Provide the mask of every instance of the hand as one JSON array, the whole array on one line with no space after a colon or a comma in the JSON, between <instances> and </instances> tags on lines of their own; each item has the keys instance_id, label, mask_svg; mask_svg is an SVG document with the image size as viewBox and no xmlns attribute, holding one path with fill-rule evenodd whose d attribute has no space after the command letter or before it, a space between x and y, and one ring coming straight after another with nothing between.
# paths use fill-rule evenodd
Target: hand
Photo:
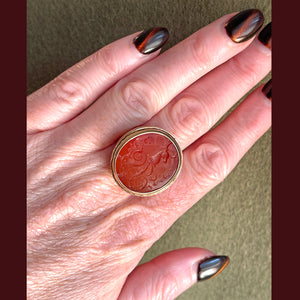
<instances>
[{"instance_id":1,"label":"hand","mask_svg":"<svg viewBox=\"0 0 300 300\"><path fill-rule=\"evenodd\" d=\"M238 15L241 19L231 19L235 14L226 15L195 33L188 38L159 56L159 49L167 39L167 30L158 29L160 45L155 44L146 32L133 42L138 33L128 36L105 47L68 70L45 86L28 97L28 207L27 212L28 268L28 299L173 299L197 281L200 263L215 255L208 250L197 248L180 249L163 255L146 264L136 267L146 250L186 211L210 190L224 179L248 150L271 125L271 96L270 83L264 87L260 86L244 100L232 114L215 128L210 130L229 108L262 79L267 75L271 67L270 26L257 37L253 37L261 27L263 18L259 11L248 11ZM129 195L114 182L109 165L110 157L115 143L122 134L139 125L161 127L175 136L184 152L184 161L182 171L173 185L165 191L155 196L143 198ZM201 263L200 273L205 269Z\"/></svg>"}]
</instances>

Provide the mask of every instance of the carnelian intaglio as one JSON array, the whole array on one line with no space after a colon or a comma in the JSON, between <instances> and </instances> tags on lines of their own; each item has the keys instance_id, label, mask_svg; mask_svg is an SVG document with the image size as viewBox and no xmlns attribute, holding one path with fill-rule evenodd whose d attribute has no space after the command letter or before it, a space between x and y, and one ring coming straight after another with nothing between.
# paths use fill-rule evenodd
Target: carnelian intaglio
<instances>
[{"instance_id":1,"label":"carnelian intaglio","mask_svg":"<svg viewBox=\"0 0 300 300\"><path fill-rule=\"evenodd\" d=\"M158 133L152 132L140 135L128 141L120 150L116 159L116 174L123 185L134 192L143 193L151 192L161 188L169 182L177 171L179 160L179 155L172 141L167 137Z\"/></svg>"}]
</instances>

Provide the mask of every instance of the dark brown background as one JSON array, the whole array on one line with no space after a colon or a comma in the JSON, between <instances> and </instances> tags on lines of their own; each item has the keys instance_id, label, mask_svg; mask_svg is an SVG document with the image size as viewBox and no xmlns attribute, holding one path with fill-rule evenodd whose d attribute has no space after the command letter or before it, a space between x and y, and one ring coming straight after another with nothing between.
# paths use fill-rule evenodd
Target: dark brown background
<instances>
[{"instance_id":1,"label":"dark brown background","mask_svg":"<svg viewBox=\"0 0 300 300\"><path fill-rule=\"evenodd\" d=\"M269 130L246 155L225 181L208 194L175 223L170 229L145 255L144 262L164 252L178 248L194 246L210 249L216 253L228 255L232 260L222 274L212 280L197 284L177 299L199 299L262 300L271 299L271 130ZM45 84L67 68L107 44L128 34L156 25L165 26L170 30L170 40L164 48L165 50L185 38L193 32L225 14L249 8L259 8L265 15L265 25L271 20L271 0L254 1L230 0L223 1L215 0L144 1L126 0L97 1L93 0L27 0L27 94L32 92ZM270 74L264 81L270 78Z\"/></svg>"}]
</instances>

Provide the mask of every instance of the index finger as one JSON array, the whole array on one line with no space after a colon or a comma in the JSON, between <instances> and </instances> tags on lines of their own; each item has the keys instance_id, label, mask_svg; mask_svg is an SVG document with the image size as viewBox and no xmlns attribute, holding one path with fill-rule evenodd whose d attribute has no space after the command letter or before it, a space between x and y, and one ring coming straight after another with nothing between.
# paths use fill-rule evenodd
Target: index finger
<instances>
[{"instance_id":1,"label":"index finger","mask_svg":"<svg viewBox=\"0 0 300 300\"><path fill-rule=\"evenodd\" d=\"M28 133L32 133L52 129L73 118L87 107L111 86L116 82L139 66L155 57L159 54L158 50L167 42L169 34L166 28L159 27L155 27L144 31L137 36L138 33L127 36L108 45L71 67L57 77L39 90L28 96L27 109L27 123Z\"/></svg>"}]
</instances>

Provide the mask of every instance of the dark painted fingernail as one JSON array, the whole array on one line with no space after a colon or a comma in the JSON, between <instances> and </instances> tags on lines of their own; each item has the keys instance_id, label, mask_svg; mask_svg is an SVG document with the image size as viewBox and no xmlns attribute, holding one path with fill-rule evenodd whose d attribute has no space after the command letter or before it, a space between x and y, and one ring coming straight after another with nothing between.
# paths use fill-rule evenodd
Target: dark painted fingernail
<instances>
[{"instance_id":1,"label":"dark painted fingernail","mask_svg":"<svg viewBox=\"0 0 300 300\"><path fill-rule=\"evenodd\" d=\"M225 256L215 256L207 259L201 262L200 263L198 269L198 281L203 281L212 278L216 276L228 265L229 261L229 257Z\"/></svg>"},{"instance_id":2,"label":"dark painted fingernail","mask_svg":"<svg viewBox=\"0 0 300 300\"><path fill-rule=\"evenodd\" d=\"M262 89L262 91L265 95L265 96L271 100L272 100L272 79L270 79L264 86Z\"/></svg>"},{"instance_id":3,"label":"dark painted fingernail","mask_svg":"<svg viewBox=\"0 0 300 300\"><path fill-rule=\"evenodd\" d=\"M162 47L167 41L169 37L169 33L167 29L162 27L154 27L147 30L146 30L141 33L134 39L134 43L136 47L139 51L140 52L144 54L149 54L156 51Z\"/></svg>"},{"instance_id":4,"label":"dark painted fingernail","mask_svg":"<svg viewBox=\"0 0 300 300\"><path fill-rule=\"evenodd\" d=\"M269 48L271 49L272 38L271 35L271 21L269 24L265 26L265 27L260 33L258 36L258 40L260 41Z\"/></svg>"},{"instance_id":5,"label":"dark painted fingernail","mask_svg":"<svg viewBox=\"0 0 300 300\"><path fill-rule=\"evenodd\" d=\"M225 26L225 28L229 36L234 42L239 43L246 41L253 37L260 29L264 22L264 17L261 11L257 9L249 9L241 12L231 18Z\"/></svg>"}]
</instances>

